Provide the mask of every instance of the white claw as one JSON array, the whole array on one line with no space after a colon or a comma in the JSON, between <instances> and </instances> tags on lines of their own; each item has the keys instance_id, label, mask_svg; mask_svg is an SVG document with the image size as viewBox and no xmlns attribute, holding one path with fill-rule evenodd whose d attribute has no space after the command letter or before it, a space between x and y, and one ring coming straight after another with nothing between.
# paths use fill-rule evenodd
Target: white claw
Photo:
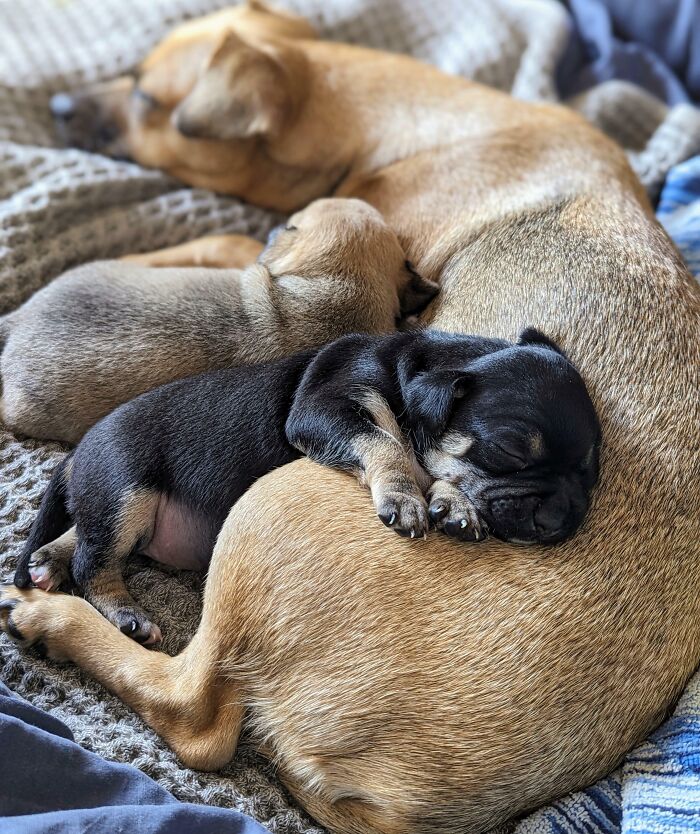
<instances>
[{"instance_id":1,"label":"white claw","mask_svg":"<svg viewBox=\"0 0 700 834\"><path fill-rule=\"evenodd\" d=\"M389 520L389 524L392 525L395 523L396 517L396 513L392 513Z\"/></svg>"},{"instance_id":2,"label":"white claw","mask_svg":"<svg viewBox=\"0 0 700 834\"><path fill-rule=\"evenodd\" d=\"M134 633L137 629L137 624L135 620L132 620L131 627L131 633Z\"/></svg>"},{"instance_id":3,"label":"white claw","mask_svg":"<svg viewBox=\"0 0 700 834\"><path fill-rule=\"evenodd\" d=\"M467 527L467 521L466 519L462 519L460 522L460 527L463 529Z\"/></svg>"},{"instance_id":4,"label":"white claw","mask_svg":"<svg viewBox=\"0 0 700 834\"><path fill-rule=\"evenodd\" d=\"M416 535L416 533L414 529L411 529L410 536L411 539L414 539Z\"/></svg>"}]
</instances>

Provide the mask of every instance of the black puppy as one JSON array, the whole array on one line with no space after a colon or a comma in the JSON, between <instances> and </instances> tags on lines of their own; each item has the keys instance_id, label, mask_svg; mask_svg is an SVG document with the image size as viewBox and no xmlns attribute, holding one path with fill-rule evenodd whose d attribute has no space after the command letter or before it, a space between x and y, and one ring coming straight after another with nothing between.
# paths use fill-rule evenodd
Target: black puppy
<instances>
[{"instance_id":1,"label":"black puppy","mask_svg":"<svg viewBox=\"0 0 700 834\"><path fill-rule=\"evenodd\" d=\"M369 487L380 520L400 534L412 537L425 536L431 519L440 530L461 540L479 540L487 528L499 538L526 543L554 543L571 534L583 519L597 474L599 424L583 381L569 360L543 335L529 328L515 345L506 341L428 331L377 336L354 335L277 362L208 373L164 385L123 405L94 426L54 473L16 571L15 584L55 589L71 575L89 601L122 630L142 642L157 642L160 633L129 596L121 576L125 559L134 551L179 567L204 568L210 559L214 541L232 505L255 479L303 454L325 464L354 473Z\"/></svg>"}]
</instances>

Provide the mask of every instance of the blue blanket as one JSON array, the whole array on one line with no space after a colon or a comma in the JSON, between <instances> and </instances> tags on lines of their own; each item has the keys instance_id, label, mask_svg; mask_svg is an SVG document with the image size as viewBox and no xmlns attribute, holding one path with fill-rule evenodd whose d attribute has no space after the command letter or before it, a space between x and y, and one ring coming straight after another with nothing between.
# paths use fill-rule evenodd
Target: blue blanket
<instances>
[{"instance_id":1,"label":"blue blanket","mask_svg":"<svg viewBox=\"0 0 700 834\"><path fill-rule=\"evenodd\" d=\"M0 831L5 834L76 834L80 832L127 832L137 834L264 834L265 829L237 811L182 803L140 771L130 766L108 762L76 745L66 725L14 695L0 682Z\"/></svg>"},{"instance_id":2,"label":"blue blanket","mask_svg":"<svg viewBox=\"0 0 700 834\"><path fill-rule=\"evenodd\" d=\"M700 279L700 156L691 159L675 167L670 171L661 194L657 210L658 217L682 253L691 271Z\"/></svg>"}]
</instances>

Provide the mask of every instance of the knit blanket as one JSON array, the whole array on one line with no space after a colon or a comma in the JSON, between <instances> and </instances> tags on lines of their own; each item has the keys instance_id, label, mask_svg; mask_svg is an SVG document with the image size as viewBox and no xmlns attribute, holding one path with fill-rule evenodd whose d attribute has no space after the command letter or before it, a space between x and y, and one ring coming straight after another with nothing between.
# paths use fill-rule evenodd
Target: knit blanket
<instances>
[{"instance_id":1,"label":"knit blanket","mask_svg":"<svg viewBox=\"0 0 700 834\"><path fill-rule=\"evenodd\" d=\"M209 233L240 232L262 237L275 221L271 215L233 199L185 187L161 173L84 152L57 148L47 108L48 97L55 91L114 76L132 68L174 23L226 6L226 0L17 0L0 4L0 313L9 311L64 270L76 264L174 244ZM557 100L556 68L568 45L570 19L565 7L551 0L279 0L308 17L324 37L412 54L448 70L530 99ZM290 802L269 766L243 742L233 762L216 774L197 773L182 766L165 744L124 705L75 668L48 663L20 652L4 637L0 641L1 675L10 688L67 723L79 743L111 760L135 764L181 800L237 807L279 834L321 832ZM521 832L652 830L648 808L665 805L675 823L674 804L699 775L698 757L700 685L696 680L679 706L675 724L666 725L633 755L619 772L590 791L567 798L521 822ZM624 146L637 173L651 195L656 197L671 167L700 152L700 114L687 103L670 107L633 84L611 80L577 95L570 103ZM17 439L0 431L0 579L9 578L51 472L64 451L59 446ZM196 626L200 609L201 579L191 574L166 574L143 563L134 564L129 580L131 590L163 627L165 651L175 652L186 643Z\"/></svg>"}]
</instances>

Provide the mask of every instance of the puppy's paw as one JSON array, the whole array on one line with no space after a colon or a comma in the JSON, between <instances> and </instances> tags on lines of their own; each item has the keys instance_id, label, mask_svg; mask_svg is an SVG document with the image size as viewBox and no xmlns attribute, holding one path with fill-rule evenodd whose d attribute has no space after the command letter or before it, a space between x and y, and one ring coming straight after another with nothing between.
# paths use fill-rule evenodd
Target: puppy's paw
<instances>
[{"instance_id":1,"label":"puppy's paw","mask_svg":"<svg viewBox=\"0 0 700 834\"><path fill-rule=\"evenodd\" d=\"M150 621L146 613L135 607L121 607L107 613L107 618L124 634L141 644L149 647L159 645L162 639L162 635L158 626Z\"/></svg>"},{"instance_id":2,"label":"puppy's paw","mask_svg":"<svg viewBox=\"0 0 700 834\"><path fill-rule=\"evenodd\" d=\"M64 594L51 594L37 589L21 590L12 585L2 585L0 589L0 629L16 642L25 648L33 647L45 656L49 656L57 660L63 660L66 656L60 645L60 636L63 630L71 627L75 608L81 604L85 605L84 601Z\"/></svg>"},{"instance_id":3,"label":"puppy's paw","mask_svg":"<svg viewBox=\"0 0 700 834\"><path fill-rule=\"evenodd\" d=\"M381 493L376 503L377 515L384 524L402 536L412 538L426 538L429 527L429 521L427 505L422 495L409 492L386 490Z\"/></svg>"},{"instance_id":4,"label":"puppy's paw","mask_svg":"<svg viewBox=\"0 0 700 834\"><path fill-rule=\"evenodd\" d=\"M46 591L56 591L62 586L70 583L69 563L66 559L63 551L59 548L55 547L53 543L49 543L32 554L28 565L29 575L32 583L36 588Z\"/></svg>"},{"instance_id":5,"label":"puppy's paw","mask_svg":"<svg viewBox=\"0 0 700 834\"><path fill-rule=\"evenodd\" d=\"M451 484L439 481L433 484L429 492L429 516L436 528L451 537L463 541L481 541L487 537L486 529L475 507L467 497Z\"/></svg>"}]
</instances>

